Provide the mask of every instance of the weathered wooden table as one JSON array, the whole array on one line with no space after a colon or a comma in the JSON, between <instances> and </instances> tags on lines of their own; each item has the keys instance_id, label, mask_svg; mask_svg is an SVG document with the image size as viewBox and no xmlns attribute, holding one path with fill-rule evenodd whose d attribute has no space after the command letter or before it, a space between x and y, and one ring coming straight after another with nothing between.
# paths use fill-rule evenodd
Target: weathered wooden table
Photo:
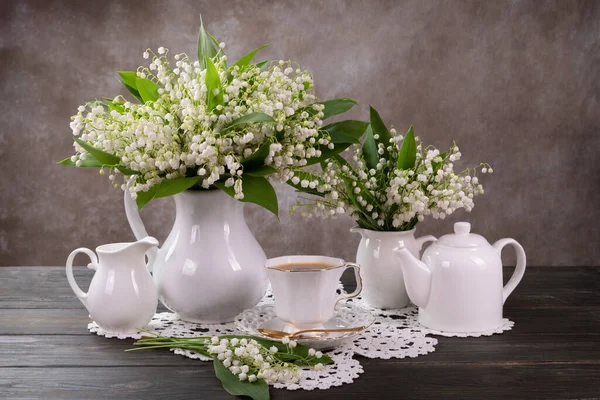
<instances>
[{"instance_id":1,"label":"weathered wooden table","mask_svg":"<svg viewBox=\"0 0 600 400\"><path fill-rule=\"evenodd\" d=\"M365 372L355 383L324 391L294 391L270 390L273 399L489 399L581 399L600 398L600 267L528 267L523 281L506 303L505 315L517 323L511 332L490 337L466 339L440 337L435 353L413 359L393 360L373 360L361 358ZM49 267L0 267L0 399L91 399L102 398L125 399L227 399L232 397L221 388L210 364L181 357L166 351L123 352L132 346L132 340L107 339L87 332L88 314L69 288L63 268ZM92 271L78 267L75 274L82 286L91 279Z\"/></svg>"}]
</instances>

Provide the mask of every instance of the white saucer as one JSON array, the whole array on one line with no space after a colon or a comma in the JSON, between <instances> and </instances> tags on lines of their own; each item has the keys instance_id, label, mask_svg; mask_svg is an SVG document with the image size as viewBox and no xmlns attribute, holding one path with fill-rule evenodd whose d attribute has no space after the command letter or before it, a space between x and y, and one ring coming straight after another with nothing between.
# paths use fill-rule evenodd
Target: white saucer
<instances>
[{"instance_id":1,"label":"white saucer","mask_svg":"<svg viewBox=\"0 0 600 400\"><path fill-rule=\"evenodd\" d=\"M317 329L350 329L359 328L360 330L349 332L325 332L307 333L295 339L297 343L319 350L323 350L337 347L344 341L355 337L363 330L369 327L374 321L374 317L369 311L350 302L337 304L333 318L323 324L310 328ZM272 340L272 338L260 332L259 329L268 329L292 333L309 328L301 329L276 317L274 304L256 306L241 313L235 318L235 324L238 329L250 335Z\"/></svg>"}]
</instances>

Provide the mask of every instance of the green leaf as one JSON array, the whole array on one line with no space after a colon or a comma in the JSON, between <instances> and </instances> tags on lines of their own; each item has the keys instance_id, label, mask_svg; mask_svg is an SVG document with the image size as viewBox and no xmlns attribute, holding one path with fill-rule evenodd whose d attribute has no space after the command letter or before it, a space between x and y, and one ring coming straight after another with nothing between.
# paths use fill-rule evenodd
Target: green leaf
<instances>
[{"instance_id":1,"label":"green leaf","mask_svg":"<svg viewBox=\"0 0 600 400\"><path fill-rule=\"evenodd\" d=\"M330 124L320 129L329 132L331 140L334 144L341 143L360 144L360 139L369 124L368 122L353 120L346 120Z\"/></svg>"},{"instance_id":2,"label":"green leaf","mask_svg":"<svg viewBox=\"0 0 600 400\"><path fill-rule=\"evenodd\" d=\"M267 65L269 61L268 60L264 60L256 64L256 67L260 69L261 70L263 70L266 65Z\"/></svg>"},{"instance_id":3,"label":"green leaf","mask_svg":"<svg viewBox=\"0 0 600 400\"><path fill-rule=\"evenodd\" d=\"M234 65L235 66L243 67L249 65L252 61L254 57L258 52L259 51L264 48L270 46L270 44L266 44L264 45L259 47L253 50L239 59Z\"/></svg>"},{"instance_id":4,"label":"green leaf","mask_svg":"<svg viewBox=\"0 0 600 400\"><path fill-rule=\"evenodd\" d=\"M198 181L199 177L190 177L188 178L165 179L158 184L153 185L147 192L138 192L137 195L136 202L139 210L143 209L146 204L155 198L168 197L184 191L190 188Z\"/></svg>"},{"instance_id":5,"label":"green leaf","mask_svg":"<svg viewBox=\"0 0 600 400\"><path fill-rule=\"evenodd\" d=\"M297 176L300 180L299 184L295 184L290 180L287 181L287 184L293 187L300 192L318 196L323 197L325 193L318 192L318 190L307 187L306 188L301 186L302 180L314 181L315 180L319 181L322 185L322 179L311 173L307 171L295 171L295 176Z\"/></svg>"},{"instance_id":6,"label":"green leaf","mask_svg":"<svg viewBox=\"0 0 600 400\"><path fill-rule=\"evenodd\" d=\"M258 112L254 112L241 117L234 120L225 127L219 132L223 133L236 126L250 123L263 122L272 123L276 122L272 117L264 113Z\"/></svg>"},{"instance_id":7,"label":"green leaf","mask_svg":"<svg viewBox=\"0 0 600 400\"><path fill-rule=\"evenodd\" d=\"M108 107L109 111L115 110L121 114L123 114L125 113L125 109L122 103L115 103L111 101L111 102L108 103Z\"/></svg>"},{"instance_id":8,"label":"green leaf","mask_svg":"<svg viewBox=\"0 0 600 400\"><path fill-rule=\"evenodd\" d=\"M374 135L378 135L379 137L377 140L378 143L382 143L384 146L384 154L383 156L387 158L388 153L387 148L390 144L391 135L389 131L383 122L378 112L374 108L370 106L370 119L372 128Z\"/></svg>"},{"instance_id":9,"label":"green leaf","mask_svg":"<svg viewBox=\"0 0 600 400\"><path fill-rule=\"evenodd\" d=\"M346 98L342 98L336 99L326 101L321 103L325 106L323 111L324 115L323 119L326 119L332 116L338 115L343 113L349 110L354 106L358 104L358 102L352 99Z\"/></svg>"},{"instance_id":10,"label":"green leaf","mask_svg":"<svg viewBox=\"0 0 600 400\"><path fill-rule=\"evenodd\" d=\"M141 103L143 103L143 100L138 90L132 87L125 83L122 84L127 88L131 95L135 98Z\"/></svg>"},{"instance_id":11,"label":"green leaf","mask_svg":"<svg viewBox=\"0 0 600 400\"><path fill-rule=\"evenodd\" d=\"M377 145L373 136L373 132L370 124L366 131L366 135L365 140L362 146L362 153L366 163L368 169L375 169L379 159L379 157Z\"/></svg>"},{"instance_id":12,"label":"green leaf","mask_svg":"<svg viewBox=\"0 0 600 400\"><path fill-rule=\"evenodd\" d=\"M271 174L277 172L277 170L270 166L264 165L255 169L249 170L244 169L244 174L248 174L248 175L257 177L260 176L266 176Z\"/></svg>"},{"instance_id":13,"label":"green leaf","mask_svg":"<svg viewBox=\"0 0 600 400\"><path fill-rule=\"evenodd\" d=\"M103 166L103 164L90 154L88 154L86 158L83 160L81 160L82 162L80 167L87 168L99 168ZM76 163L72 162L70 158L70 157L56 163L60 165L72 166L76 166Z\"/></svg>"},{"instance_id":14,"label":"green leaf","mask_svg":"<svg viewBox=\"0 0 600 400\"><path fill-rule=\"evenodd\" d=\"M150 80L142 78L136 78L136 87L141 97L143 102L145 103L149 101L156 101L160 96L158 92L159 86L154 82Z\"/></svg>"},{"instance_id":15,"label":"green leaf","mask_svg":"<svg viewBox=\"0 0 600 400\"><path fill-rule=\"evenodd\" d=\"M282 361L293 362L297 365L304 366L313 366L319 363L326 365L335 363L328 355L324 354L319 358L309 356L309 347L299 344L294 348L292 349L292 353L288 353L288 347L281 342L253 336L225 335L219 337L228 339L235 338L241 339L245 338L248 340L256 340L259 344L268 349L274 346L279 350L272 356ZM306 361L298 362L298 358L308 359Z\"/></svg>"},{"instance_id":16,"label":"green leaf","mask_svg":"<svg viewBox=\"0 0 600 400\"><path fill-rule=\"evenodd\" d=\"M205 82L207 89L207 102L209 111L212 111L218 105L223 105L223 92L221 83L219 75L217 70L214 64L211 59L207 56L205 56L206 66L206 71ZM218 90L217 94L214 93L214 90Z\"/></svg>"},{"instance_id":17,"label":"green leaf","mask_svg":"<svg viewBox=\"0 0 600 400\"><path fill-rule=\"evenodd\" d=\"M278 203L275 191L267 179L263 177L257 177L247 174L243 174L240 179L242 179L242 188L244 195L242 202L247 202L256 204L270 211L278 217ZM234 197L234 187L225 187L224 182L215 182L214 185L232 197Z\"/></svg>"},{"instance_id":18,"label":"green leaf","mask_svg":"<svg viewBox=\"0 0 600 400\"><path fill-rule=\"evenodd\" d=\"M434 176L437 172L443 165L447 156L447 154L445 151L438 156L443 160L440 162L432 162L433 175L434 173Z\"/></svg>"},{"instance_id":19,"label":"green leaf","mask_svg":"<svg viewBox=\"0 0 600 400\"><path fill-rule=\"evenodd\" d=\"M212 38L204 29L202 18L200 15L200 26L197 45L197 50L198 60L201 68L204 69L206 68L206 57L211 59L217 55L218 51L218 46L219 45L215 46L216 39Z\"/></svg>"},{"instance_id":20,"label":"green leaf","mask_svg":"<svg viewBox=\"0 0 600 400\"><path fill-rule=\"evenodd\" d=\"M308 157L306 166L316 164L324 161L339 154L345 150L353 144L351 143L336 143L334 149L330 149L326 146L320 146L319 148L321 151L321 156L317 157L309 158Z\"/></svg>"},{"instance_id":21,"label":"green leaf","mask_svg":"<svg viewBox=\"0 0 600 400\"><path fill-rule=\"evenodd\" d=\"M118 165L116 167L119 171L125 175L139 175L142 174L138 171L132 170L126 167L125 167Z\"/></svg>"},{"instance_id":22,"label":"green leaf","mask_svg":"<svg viewBox=\"0 0 600 400\"><path fill-rule=\"evenodd\" d=\"M133 71L119 71L118 73L121 77L124 84L136 89L136 85L137 73Z\"/></svg>"},{"instance_id":23,"label":"green leaf","mask_svg":"<svg viewBox=\"0 0 600 400\"><path fill-rule=\"evenodd\" d=\"M243 160L242 160L241 164L244 166L244 170L252 170L257 169L263 166L265 160L269 154L270 150L270 142L264 142L258 150Z\"/></svg>"},{"instance_id":24,"label":"green leaf","mask_svg":"<svg viewBox=\"0 0 600 400\"><path fill-rule=\"evenodd\" d=\"M413 129L413 126L410 126L409 130L404 137L397 161L398 168L402 170L410 169L414 167L416 159L416 146Z\"/></svg>"},{"instance_id":25,"label":"green leaf","mask_svg":"<svg viewBox=\"0 0 600 400\"><path fill-rule=\"evenodd\" d=\"M213 362L216 376L221 382L224 389L233 396L247 396L255 400L269 400L269 388L266 382L262 378L252 383L246 380L241 382L238 377L234 375L223 365L221 361L215 358Z\"/></svg>"},{"instance_id":26,"label":"green leaf","mask_svg":"<svg viewBox=\"0 0 600 400\"><path fill-rule=\"evenodd\" d=\"M128 90L138 101L143 102L142 98L136 86L137 73L132 71L119 71L118 73L122 79L122 83Z\"/></svg>"},{"instance_id":27,"label":"green leaf","mask_svg":"<svg viewBox=\"0 0 600 400\"><path fill-rule=\"evenodd\" d=\"M94 147L88 144L84 141L76 137L73 137L74 141L77 143L85 150L98 160L101 164L108 166L114 166L120 163L120 158L116 156Z\"/></svg>"}]
</instances>

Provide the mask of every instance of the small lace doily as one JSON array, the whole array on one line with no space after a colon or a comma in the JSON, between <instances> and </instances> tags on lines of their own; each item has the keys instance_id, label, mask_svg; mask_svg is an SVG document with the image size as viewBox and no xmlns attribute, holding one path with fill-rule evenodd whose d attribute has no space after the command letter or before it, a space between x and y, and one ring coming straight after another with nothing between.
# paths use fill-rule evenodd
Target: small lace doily
<instances>
[{"instance_id":1,"label":"small lace doily","mask_svg":"<svg viewBox=\"0 0 600 400\"><path fill-rule=\"evenodd\" d=\"M450 332L440 331L429 329L422 327L421 328L424 332L428 334L441 336L448 337L461 337L459 338L473 337L490 336L494 334L500 334L506 331L511 330L515 323L509 319L503 318L501 325L493 329L488 330L479 332Z\"/></svg>"},{"instance_id":2,"label":"small lace doily","mask_svg":"<svg viewBox=\"0 0 600 400\"><path fill-rule=\"evenodd\" d=\"M290 390L301 389L305 390L324 389L353 382L364 370L359 361L353 357L355 354L369 358L389 359L394 358L418 357L435 351L438 340L426 335L436 335L462 337L488 336L495 333L501 333L512 328L514 322L504 319L504 324L492 331L475 333L449 333L430 330L420 326L417 320L418 308L413 306L398 310L382 310L368 307L362 298L350 299L357 305L367 309L374 315L375 320L370 327L327 354L334 359L335 364L325 366L323 370L304 369L299 372L299 382L295 384L276 384L275 387ZM214 324L201 324L186 322L179 319L172 312L156 313L146 330L165 336L174 337L217 336L243 333L237 330L234 323ZM110 338L124 339L129 338L138 339L143 336L144 332L122 333L113 333L105 331L94 322L87 325L90 332ZM207 361L211 360L195 352L178 349L170 349L176 353L187 357ZM258 305L273 304L272 293L270 289Z\"/></svg>"}]
</instances>

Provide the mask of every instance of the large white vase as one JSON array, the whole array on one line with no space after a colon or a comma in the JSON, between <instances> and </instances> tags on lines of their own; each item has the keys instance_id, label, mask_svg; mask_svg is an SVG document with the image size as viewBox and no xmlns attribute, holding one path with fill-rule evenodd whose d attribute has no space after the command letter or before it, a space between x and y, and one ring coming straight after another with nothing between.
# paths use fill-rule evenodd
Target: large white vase
<instances>
[{"instance_id":1,"label":"large white vase","mask_svg":"<svg viewBox=\"0 0 600 400\"><path fill-rule=\"evenodd\" d=\"M265 269L266 256L262 248L248 228L243 215L244 204L235 200L220 190L204 191L186 191L175 195L176 219L171 231L161 248L148 255L161 302L183 320L193 322L216 323L233 321L236 315L246 309L252 307L264 296L268 282ZM125 192L125 205L127 217L136 238L148 236L138 212L135 201Z\"/></svg>"},{"instance_id":2,"label":"large white vase","mask_svg":"<svg viewBox=\"0 0 600 400\"><path fill-rule=\"evenodd\" d=\"M415 238L415 230L395 232L391 231L375 231L359 228L351 228L352 232L360 233L362 237L357 250L356 263L360 265L363 288L361 295L371 307L383 309L396 309L403 308L409 305L410 301L405 287L405 283L400 262L394 255L393 249L399 246L400 241L404 242L404 247L410 251L414 256L420 259L420 251L424 243L437 240L432 235Z\"/></svg>"}]
</instances>

